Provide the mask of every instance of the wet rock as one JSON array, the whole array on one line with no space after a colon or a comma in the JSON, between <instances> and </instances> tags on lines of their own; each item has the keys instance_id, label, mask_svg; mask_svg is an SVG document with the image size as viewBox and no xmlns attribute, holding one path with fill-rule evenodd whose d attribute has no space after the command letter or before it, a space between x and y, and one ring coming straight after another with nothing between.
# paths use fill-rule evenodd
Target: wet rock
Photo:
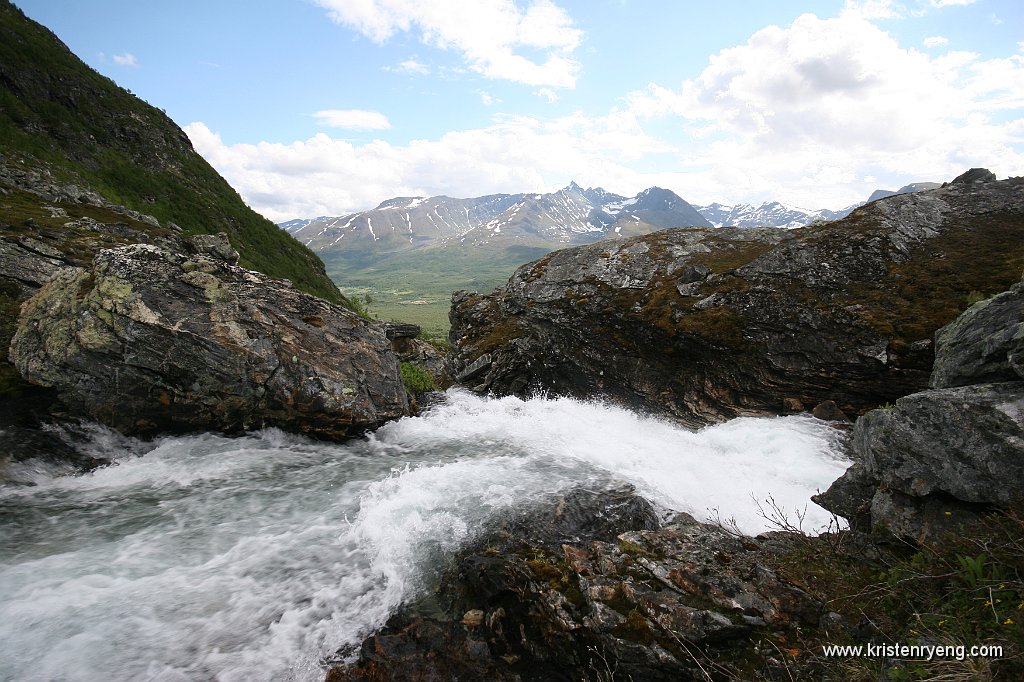
<instances>
[{"instance_id":1,"label":"wet rock","mask_svg":"<svg viewBox=\"0 0 1024 682\"><path fill-rule=\"evenodd\" d=\"M838 406L833 400L826 400L815 406L812 411L813 416L824 421L841 422L848 422L849 420L847 416Z\"/></svg>"},{"instance_id":2,"label":"wet rock","mask_svg":"<svg viewBox=\"0 0 1024 682\"><path fill-rule=\"evenodd\" d=\"M635 238L620 238L556 252L517 270L503 289L488 295L460 291L453 298L449 375L476 391L526 396L538 390L582 397L602 396L636 409L666 415L695 426L739 416L777 414L829 400L850 417L927 387L933 356L931 335L962 312L970 290L1012 285L1021 278L1008 253L1024 256L1024 178L995 181L976 174L981 181L954 182L936 190L888 197L856 210L842 221L798 229L669 229Z\"/></svg>"},{"instance_id":3,"label":"wet rock","mask_svg":"<svg viewBox=\"0 0 1024 682\"><path fill-rule=\"evenodd\" d=\"M825 612L821 603L779 577L764 561L785 539L740 538L683 514L659 529L649 504L625 491L599 493L578 490L524 512L489 530L481 540L459 554L441 584L439 596L449 620L418 619L410 613L399 614L379 633L365 641L355 665L332 670L329 680L369 679L387 663L405 679L427 679L438 670L454 671L487 664L494 679L551 680L610 679L661 680L702 679L701 661L713 660L736 677L749 673L756 640L804 627L814 627ZM428 644L420 633L428 627L439 635ZM729 662L743 660L744 672Z\"/></svg>"},{"instance_id":4,"label":"wet rock","mask_svg":"<svg viewBox=\"0 0 1024 682\"><path fill-rule=\"evenodd\" d=\"M346 310L300 292L284 282L232 265L233 252L223 239L214 236L191 243L196 253L190 256L143 244L100 251L89 268L68 267L59 271L24 306L10 350L11 361L28 381L56 389L64 411L98 420L126 433L191 430L233 431L272 426L329 438L345 438L407 413L408 401L399 376L398 363L382 331Z\"/></svg>"}]
</instances>

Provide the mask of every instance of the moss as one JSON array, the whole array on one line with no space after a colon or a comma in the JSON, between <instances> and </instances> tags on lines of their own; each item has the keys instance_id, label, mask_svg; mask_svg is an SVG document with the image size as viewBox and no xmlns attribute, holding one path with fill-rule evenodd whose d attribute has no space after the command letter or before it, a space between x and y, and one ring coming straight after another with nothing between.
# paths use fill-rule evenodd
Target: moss
<instances>
[{"instance_id":1,"label":"moss","mask_svg":"<svg viewBox=\"0 0 1024 682\"><path fill-rule=\"evenodd\" d=\"M679 330L703 340L712 346L740 350L744 349L747 345L743 337L743 332L746 323L743 315L726 306L720 306L689 314L682 318L677 325Z\"/></svg>"},{"instance_id":2,"label":"moss","mask_svg":"<svg viewBox=\"0 0 1024 682\"><path fill-rule=\"evenodd\" d=\"M689 261L695 265L703 265L708 268L714 273L725 273L741 268L775 247L775 245L758 241L750 241L730 240L712 236L704 239L704 244L712 248L710 252L694 254Z\"/></svg>"},{"instance_id":3,"label":"moss","mask_svg":"<svg viewBox=\"0 0 1024 682\"><path fill-rule=\"evenodd\" d=\"M911 249L909 258L891 265L882 280L856 283L848 287L843 305L860 305L858 314L876 330L905 343L931 338L937 329L952 321L972 303L1004 291L1019 280L1024 269L1024 223L1018 215L996 213L957 219L962 223L950 225L939 235ZM859 225L862 230L869 230L871 225Z\"/></svg>"},{"instance_id":4,"label":"moss","mask_svg":"<svg viewBox=\"0 0 1024 682\"><path fill-rule=\"evenodd\" d=\"M614 628L611 632L617 638L639 643L648 646L655 641L655 636L642 613L636 610L632 610L627 615L625 621Z\"/></svg>"},{"instance_id":5,"label":"moss","mask_svg":"<svg viewBox=\"0 0 1024 682\"><path fill-rule=\"evenodd\" d=\"M487 334L476 343L474 356L471 361L487 353L491 353L504 347L513 340L522 336L523 331L518 322L513 318L506 318L490 328Z\"/></svg>"}]
</instances>

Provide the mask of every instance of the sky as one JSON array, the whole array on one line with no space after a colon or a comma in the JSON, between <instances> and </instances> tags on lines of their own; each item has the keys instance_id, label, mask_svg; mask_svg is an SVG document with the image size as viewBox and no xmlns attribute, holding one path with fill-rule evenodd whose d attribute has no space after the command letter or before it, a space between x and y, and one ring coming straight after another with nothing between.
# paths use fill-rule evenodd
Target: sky
<instances>
[{"instance_id":1,"label":"sky","mask_svg":"<svg viewBox=\"0 0 1024 682\"><path fill-rule=\"evenodd\" d=\"M876 188L894 189L914 181L947 181L971 167L987 167L1001 177L1024 175L1024 4L1018 0L717 0L177 0L168 3L131 0L14 0L28 16L52 29L84 62L165 112L187 132L195 147L255 209L274 221L362 211L394 196L480 196L485 194L553 191L572 182L630 196L652 185L669 188L693 204L779 201L806 208L840 208L864 200Z\"/></svg>"}]
</instances>

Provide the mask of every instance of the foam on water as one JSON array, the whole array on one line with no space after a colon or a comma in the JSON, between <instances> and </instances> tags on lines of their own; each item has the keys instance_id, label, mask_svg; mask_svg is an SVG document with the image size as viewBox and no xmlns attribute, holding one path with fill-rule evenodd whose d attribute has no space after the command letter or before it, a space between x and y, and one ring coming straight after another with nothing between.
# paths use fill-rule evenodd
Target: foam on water
<instances>
[{"instance_id":1,"label":"foam on water","mask_svg":"<svg viewBox=\"0 0 1024 682\"><path fill-rule=\"evenodd\" d=\"M445 558L501 513L579 484L606 486L625 480L666 510L688 511L702 518L713 508L749 533L766 528L753 500L771 495L785 510L807 506L810 526L827 519L807 498L845 470L834 431L811 418L741 419L693 433L607 405L564 399L486 399L456 391L422 417L393 421L364 440L339 446L315 442L270 430L235 439L209 434L140 443L95 429L90 447L117 451L118 464L79 477L37 475L37 486L0 488L0 650L6 662L0 677L13 680L60 679L240 680L323 679L322 660L340 647L355 645L406 600L430 585Z\"/></svg>"}]
</instances>

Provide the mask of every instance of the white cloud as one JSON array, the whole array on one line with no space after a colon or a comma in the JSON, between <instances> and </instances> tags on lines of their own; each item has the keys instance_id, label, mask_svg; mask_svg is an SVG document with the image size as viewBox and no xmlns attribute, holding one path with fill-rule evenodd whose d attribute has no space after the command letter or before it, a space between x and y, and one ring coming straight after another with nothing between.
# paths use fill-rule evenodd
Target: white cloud
<instances>
[{"instance_id":1,"label":"white cloud","mask_svg":"<svg viewBox=\"0 0 1024 682\"><path fill-rule=\"evenodd\" d=\"M923 39L922 44L926 47L930 48L944 46L948 44L949 42L948 38L941 36L930 36Z\"/></svg>"},{"instance_id":2,"label":"white cloud","mask_svg":"<svg viewBox=\"0 0 1024 682\"><path fill-rule=\"evenodd\" d=\"M1024 120L1024 56L1019 54L1003 59L982 60L974 53L952 52L936 57L901 47L891 35L853 14L826 20L803 14L789 28L769 27L754 33L746 44L720 51L701 74L675 90L652 84L645 92L631 95L631 109L642 117L676 117L685 131L694 131L710 142L695 139L683 150L682 161L715 176L800 204L836 206L855 200L858 178L898 176L924 180L950 178L974 164L986 166L1002 175L1024 173L1020 136L1013 133L1013 120Z\"/></svg>"},{"instance_id":3,"label":"white cloud","mask_svg":"<svg viewBox=\"0 0 1024 682\"><path fill-rule=\"evenodd\" d=\"M414 58L410 58L401 62L395 67L388 69L390 70L419 75L428 75L430 72L430 68L425 64L420 62Z\"/></svg>"},{"instance_id":4,"label":"white cloud","mask_svg":"<svg viewBox=\"0 0 1024 682\"><path fill-rule=\"evenodd\" d=\"M780 200L810 208L838 208L863 199L873 190L919 180L947 180L974 166L986 166L1000 176L1024 174L1024 50L1000 59L984 59L973 53L951 50L938 55L900 46L893 36L862 18L846 14L832 20L804 14L787 27L768 27L753 34L746 43L715 53L702 73L673 88L654 83L599 118L578 113L553 119L499 115L489 125L395 145L377 140L359 145L324 134L290 144L227 144L200 122L186 128L196 147L255 208L274 220L359 211L394 196L429 195L476 196L490 193L552 190L572 180L629 195L652 185L670 188L693 203Z\"/></svg>"},{"instance_id":5,"label":"white cloud","mask_svg":"<svg viewBox=\"0 0 1024 682\"><path fill-rule=\"evenodd\" d=\"M480 91L479 93L482 104L486 106L490 106L496 102L501 100L496 100L493 96L486 92Z\"/></svg>"},{"instance_id":6,"label":"white cloud","mask_svg":"<svg viewBox=\"0 0 1024 682\"><path fill-rule=\"evenodd\" d=\"M552 103L558 100L558 95L552 89L548 88L541 88L534 93L538 96L543 97L550 103Z\"/></svg>"},{"instance_id":7,"label":"white cloud","mask_svg":"<svg viewBox=\"0 0 1024 682\"><path fill-rule=\"evenodd\" d=\"M963 6L975 3L978 0L931 0L931 6L938 8L950 6Z\"/></svg>"},{"instance_id":8,"label":"white cloud","mask_svg":"<svg viewBox=\"0 0 1024 682\"><path fill-rule=\"evenodd\" d=\"M112 56L112 60L116 65L128 67L138 67L138 63L136 57L131 53L126 52L121 54L116 54Z\"/></svg>"},{"instance_id":9,"label":"white cloud","mask_svg":"<svg viewBox=\"0 0 1024 682\"><path fill-rule=\"evenodd\" d=\"M390 129L391 125L387 117L379 112L353 109L349 110L339 110L334 109L315 112L313 115L322 125L353 130L381 130Z\"/></svg>"},{"instance_id":10,"label":"white cloud","mask_svg":"<svg viewBox=\"0 0 1024 682\"><path fill-rule=\"evenodd\" d=\"M567 12L549 0L535 0L523 11L511 0L476 0L470 3L455 3L449 0L313 0L328 11L328 16L334 21L354 29L376 42L383 43L397 33L418 30L424 44L459 51L471 69L489 78L509 80L537 86L574 87L579 65L571 56L580 43L582 32L576 28ZM524 48L531 52L541 52L544 56L537 62L519 52Z\"/></svg>"},{"instance_id":11,"label":"white cloud","mask_svg":"<svg viewBox=\"0 0 1024 682\"><path fill-rule=\"evenodd\" d=\"M846 0L841 16L848 18L856 18L869 20L874 19L886 19L902 17L905 11L904 7L893 0Z\"/></svg>"},{"instance_id":12,"label":"white cloud","mask_svg":"<svg viewBox=\"0 0 1024 682\"><path fill-rule=\"evenodd\" d=\"M225 145L218 134L199 121L184 127L195 147L234 186L250 205L274 221L302 216L335 215L368 208L392 196L434 195L471 196L514 191L546 191L562 186L572 179L591 185L605 183L614 190L635 192L665 179L644 176L628 168L628 162L650 152L666 151L664 145L644 134L633 114L621 111L594 120L579 114L547 121L528 117L499 117L486 128L450 132L434 140L413 140L401 147L378 140L359 145L321 133L309 139L288 144L269 143Z\"/></svg>"}]
</instances>

